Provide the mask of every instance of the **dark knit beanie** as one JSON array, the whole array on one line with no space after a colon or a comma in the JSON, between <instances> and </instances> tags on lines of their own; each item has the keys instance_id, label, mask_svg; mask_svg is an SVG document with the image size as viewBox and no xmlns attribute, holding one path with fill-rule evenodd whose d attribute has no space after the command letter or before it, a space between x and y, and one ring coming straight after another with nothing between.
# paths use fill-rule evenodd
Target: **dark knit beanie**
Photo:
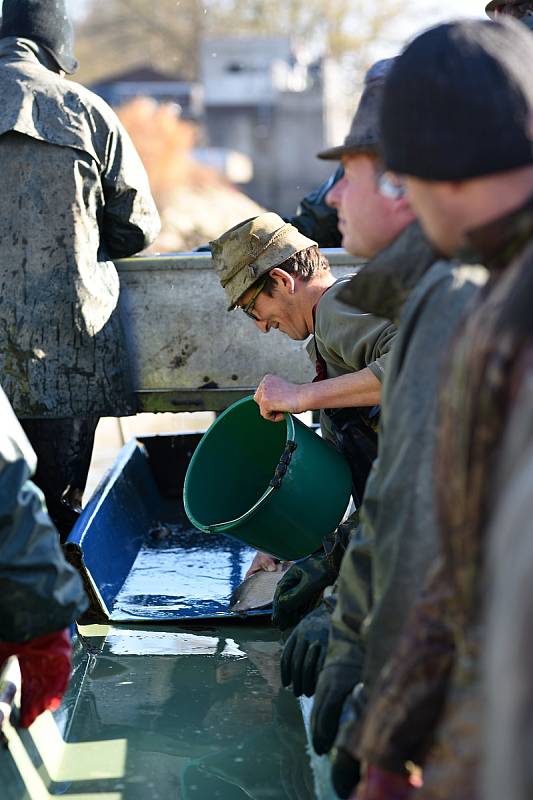
<instances>
[{"instance_id":1,"label":"dark knit beanie","mask_svg":"<svg viewBox=\"0 0 533 800\"><path fill-rule=\"evenodd\" d=\"M78 63L74 56L74 33L73 26L66 9L66 0L3 0L2 11L2 24L0 32L0 37L20 37L30 39L46 49L55 60L60 68L69 74L75 73Z\"/></svg>"},{"instance_id":2,"label":"dark knit beanie","mask_svg":"<svg viewBox=\"0 0 533 800\"><path fill-rule=\"evenodd\" d=\"M428 180L463 180L530 165L533 161L531 114L533 110L533 38L526 28L513 19L504 22L468 21L441 25L418 36L396 60L385 85L381 116L384 160L388 170Z\"/></svg>"}]
</instances>

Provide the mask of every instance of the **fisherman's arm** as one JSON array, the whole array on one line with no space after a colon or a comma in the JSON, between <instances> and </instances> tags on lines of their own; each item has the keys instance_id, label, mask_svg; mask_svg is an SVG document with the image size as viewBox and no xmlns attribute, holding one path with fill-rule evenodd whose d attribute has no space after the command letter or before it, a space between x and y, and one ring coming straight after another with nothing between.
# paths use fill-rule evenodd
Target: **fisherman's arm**
<instances>
[{"instance_id":1,"label":"fisherman's arm","mask_svg":"<svg viewBox=\"0 0 533 800\"><path fill-rule=\"evenodd\" d=\"M107 124L107 142L104 161L104 166L101 178L104 194L102 238L106 253L113 258L123 258L134 254L144 249L156 238L160 229L160 219L151 192L148 178L143 164L127 132L110 108L100 109L102 115L98 122Z\"/></svg>"},{"instance_id":2,"label":"fisherman's arm","mask_svg":"<svg viewBox=\"0 0 533 800\"><path fill-rule=\"evenodd\" d=\"M62 553L57 532L47 513L42 492L29 480L36 463L35 455L2 390L0 388L0 413L3 423L0 433L0 640L20 642L48 634L70 625L87 604L80 577L66 561Z\"/></svg>"},{"instance_id":3,"label":"fisherman's arm","mask_svg":"<svg viewBox=\"0 0 533 800\"><path fill-rule=\"evenodd\" d=\"M364 640L361 627L371 608L371 546L362 529L359 525L353 532L341 566L336 592L337 602L331 621L326 659L317 683L311 720L311 724L314 750L319 754L328 753L336 736L340 716L344 702L356 684L360 682L364 661Z\"/></svg>"},{"instance_id":4,"label":"fisherman's arm","mask_svg":"<svg viewBox=\"0 0 533 800\"><path fill-rule=\"evenodd\" d=\"M44 709L56 709L68 683L71 665L71 648L68 627L87 605L80 578L74 569L66 563L60 547L58 534L46 512L42 492L28 479L35 464L35 456L0 388L0 412L4 425L0 433L0 668L10 656L17 655L22 677L21 713L20 724L27 728Z\"/></svg>"},{"instance_id":5,"label":"fisherman's arm","mask_svg":"<svg viewBox=\"0 0 533 800\"><path fill-rule=\"evenodd\" d=\"M356 372L312 383L295 384L275 375L266 375L259 385L254 397L264 418L274 421L280 421L283 417L283 412L298 413L326 408L369 407L380 404L381 382L368 367Z\"/></svg>"},{"instance_id":6,"label":"fisherman's arm","mask_svg":"<svg viewBox=\"0 0 533 800\"><path fill-rule=\"evenodd\" d=\"M392 772L405 773L407 761L423 765L430 745L435 724L442 712L455 655L455 644L448 611L453 602L453 585L449 579L445 561L439 557L428 575L424 589L416 605L395 653L383 671L370 699L370 703L362 726L353 726L347 730L341 730L336 745L369 764Z\"/></svg>"}]
</instances>

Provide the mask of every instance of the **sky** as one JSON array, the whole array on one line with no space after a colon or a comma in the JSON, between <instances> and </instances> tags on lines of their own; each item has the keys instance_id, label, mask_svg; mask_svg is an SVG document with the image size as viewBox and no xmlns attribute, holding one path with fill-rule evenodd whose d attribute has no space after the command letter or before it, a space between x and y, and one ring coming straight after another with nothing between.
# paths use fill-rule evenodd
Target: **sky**
<instances>
[{"instance_id":1,"label":"sky","mask_svg":"<svg viewBox=\"0 0 533 800\"><path fill-rule=\"evenodd\" d=\"M404 44L424 29L438 23L464 17L474 17L487 19L484 10L487 0L439 0L407 0L405 5L407 10L405 15L400 19L393 38L389 42L380 41L377 45L375 55L376 59L396 55ZM67 6L75 19L82 17L91 0L67 0ZM373 4L377 0L365 0ZM106 0L95 0L100 3Z\"/></svg>"},{"instance_id":2,"label":"sky","mask_svg":"<svg viewBox=\"0 0 533 800\"><path fill-rule=\"evenodd\" d=\"M413 22L411 33L415 33L417 29L433 23L450 19L454 17L475 17L484 16L484 0L443 0L439 3L434 0L414 0L413 4L417 11L416 16L416 22ZM67 0L67 5L71 13L75 16L81 16L88 4L88 0ZM373 4L376 0L366 0Z\"/></svg>"},{"instance_id":3,"label":"sky","mask_svg":"<svg viewBox=\"0 0 533 800\"><path fill-rule=\"evenodd\" d=\"M405 5L410 10L400 22L394 41L387 43L381 41L377 57L381 58L396 55L401 46L423 30L436 24L460 18L476 18L487 19L484 9L488 0L443 0L439 3L435 0L413 0Z\"/></svg>"}]
</instances>

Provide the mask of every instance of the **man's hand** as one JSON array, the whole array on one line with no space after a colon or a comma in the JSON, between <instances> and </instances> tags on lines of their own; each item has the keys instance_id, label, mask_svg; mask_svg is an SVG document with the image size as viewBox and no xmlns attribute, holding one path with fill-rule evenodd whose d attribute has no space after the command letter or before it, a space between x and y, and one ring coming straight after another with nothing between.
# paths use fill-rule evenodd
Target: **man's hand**
<instances>
[{"instance_id":1,"label":"man's hand","mask_svg":"<svg viewBox=\"0 0 533 800\"><path fill-rule=\"evenodd\" d=\"M245 579L257 572L263 571L267 571L271 572L276 571L280 560L261 551L257 551L252 562L245 575Z\"/></svg>"},{"instance_id":2,"label":"man's hand","mask_svg":"<svg viewBox=\"0 0 533 800\"><path fill-rule=\"evenodd\" d=\"M307 409L302 406L302 393L303 385L291 383L275 375L267 374L261 381L254 395L255 402L259 405L261 416L270 421L278 422L284 419L284 412L295 413L301 413Z\"/></svg>"},{"instance_id":3,"label":"man's hand","mask_svg":"<svg viewBox=\"0 0 533 800\"><path fill-rule=\"evenodd\" d=\"M295 626L318 602L324 589L335 582L337 573L323 551L311 555L293 564L278 584L273 603L272 624L283 630Z\"/></svg>"},{"instance_id":4,"label":"man's hand","mask_svg":"<svg viewBox=\"0 0 533 800\"><path fill-rule=\"evenodd\" d=\"M359 672L356 664L337 662L330 663L328 659L318 678L311 718L311 725L313 746L318 756L329 752L335 740L344 703L358 682L359 678Z\"/></svg>"},{"instance_id":5,"label":"man's hand","mask_svg":"<svg viewBox=\"0 0 533 800\"><path fill-rule=\"evenodd\" d=\"M54 710L58 708L68 684L71 670L71 654L72 650L69 631L65 630L35 638L23 643L0 642L0 666L10 655L17 655L22 677L22 687L20 725L26 729L44 710Z\"/></svg>"},{"instance_id":6,"label":"man's hand","mask_svg":"<svg viewBox=\"0 0 533 800\"><path fill-rule=\"evenodd\" d=\"M331 612L323 603L318 608L312 611L302 619L293 631L284 646L281 661L281 675L283 686L288 687L292 684L294 695L298 697L304 695L310 697L315 693L316 684L326 656L331 618Z\"/></svg>"}]
</instances>

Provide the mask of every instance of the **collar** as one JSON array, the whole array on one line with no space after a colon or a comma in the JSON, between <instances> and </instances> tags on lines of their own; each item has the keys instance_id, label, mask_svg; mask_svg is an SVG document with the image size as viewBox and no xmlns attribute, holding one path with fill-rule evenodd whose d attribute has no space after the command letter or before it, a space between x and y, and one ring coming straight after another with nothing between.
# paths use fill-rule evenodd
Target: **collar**
<instances>
[{"instance_id":1,"label":"collar","mask_svg":"<svg viewBox=\"0 0 533 800\"><path fill-rule=\"evenodd\" d=\"M497 272L505 269L514 258L533 237L533 194L518 208L503 216L467 233L467 244L460 256L470 261L473 256L479 260L492 272Z\"/></svg>"},{"instance_id":2,"label":"collar","mask_svg":"<svg viewBox=\"0 0 533 800\"><path fill-rule=\"evenodd\" d=\"M419 223L415 221L408 226L392 243L364 266L339 293L339 299L348 305L356 307L360 310L398 323L403 306L417 283L437 259L435 252L422 230Z\"/></svg>"},{"instance_id":3,"label":"collar","mask_svg":"<svg viewBox=\"0 0 533 800\"><path fill-rule=\"evenodd\" d=\"M5 37L0 39L0 59L5 59L11 61L26 61L31 63L38 64L57 73L57 66L55 61L45 48L42 47L34 41L23 37Z\"/></svg>"}]
</instances>

